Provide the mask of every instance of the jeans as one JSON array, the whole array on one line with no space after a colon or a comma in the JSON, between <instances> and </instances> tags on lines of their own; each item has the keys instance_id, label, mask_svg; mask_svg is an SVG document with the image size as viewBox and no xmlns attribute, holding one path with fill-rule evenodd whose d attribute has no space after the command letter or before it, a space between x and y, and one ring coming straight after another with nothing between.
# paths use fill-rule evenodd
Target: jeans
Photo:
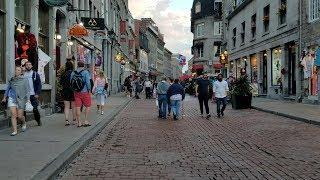
<instances>
[{"instance_id":1,"label":"jeans","mask_svg":"<svg viewBox=\"0 0 320 180\"><path fill-rule=\"evenodd\" d=\"M209 99L208 95L199 95L198 98L200 106L200 111L202 115L203 113L203 104L205 105L206 113L209 114L210 114L209 107L208 103Z\"/></svg>"},{"instance_id":2,"label":"jeans","mask_svg":"<svg viewBox=\"0 0 320 180\"><path fill-rule=\"evenodd\" d=\"M174 115L178 117L180 116L180 112L181 100L171 100L171 107L173 114Z\"/></svg>"},{"instance_id":3,"label":"jeans","mask_svg":"<svg viewBox=\"0 0 320 180\"><path fill-rule=\"evenodd\" d=\"M168 101L167 95L158 95L159 112L159 117L164 118L166 118L167 114L166 115L167 111Z\"/></svg>"},{"instance_id":4,"label":"jeans","mask_svg":"<svg viewBox=\"0 0 320 180\"><path fill-rule=\"evenodd\" d=\"M227 102L227 98L225 97L223 98L217 98L217 113L219 116L221 112L222 114L226 108ZM221 103L223 105L221 111L220 109Z\"/></svg>"}]
</instances>

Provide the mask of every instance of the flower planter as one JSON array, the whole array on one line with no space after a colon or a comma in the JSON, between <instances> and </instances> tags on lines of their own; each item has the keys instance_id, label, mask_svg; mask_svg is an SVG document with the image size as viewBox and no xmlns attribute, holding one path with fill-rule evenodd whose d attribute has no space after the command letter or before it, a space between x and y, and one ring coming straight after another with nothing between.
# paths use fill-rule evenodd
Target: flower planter
<instances>
[{"instance_id":1,"label":"flower planter","mask_svg":"<svg viewBox=\"0 0 320 180\"><path fill-rule=\"evenodd\" d=\"M234 95L233 94L231 99L232 107L234 109L246 109L251 108L252 99L252 95L248 96Z\"/></svg>"}]
</instances>

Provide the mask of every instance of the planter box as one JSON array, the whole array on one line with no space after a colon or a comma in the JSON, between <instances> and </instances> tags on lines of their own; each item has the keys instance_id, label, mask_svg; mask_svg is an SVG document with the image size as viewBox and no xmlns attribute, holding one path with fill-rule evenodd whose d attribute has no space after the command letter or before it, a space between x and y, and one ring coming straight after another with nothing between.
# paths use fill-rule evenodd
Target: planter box
<instances>
[{"instance_id":1,"label":"planter box","mask_svg":"<svg viewBox=\"0 0 320 180\"><path fill-rule=\"evenodd\" d=\"M232 108L235 109L246 109L251 108L252 96L253 95L249 96L240 96L232 95L231 101L232 105Z\"/></svg>"}]
</instances>

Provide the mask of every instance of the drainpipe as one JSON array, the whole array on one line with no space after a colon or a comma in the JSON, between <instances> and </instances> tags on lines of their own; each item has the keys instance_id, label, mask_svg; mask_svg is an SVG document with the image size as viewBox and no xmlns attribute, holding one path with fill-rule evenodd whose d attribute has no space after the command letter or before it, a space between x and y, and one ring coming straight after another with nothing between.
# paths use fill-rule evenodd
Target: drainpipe
<instances>
[{"instance_id":1,"label":"drainpipe","mask_svg":"<svg viewBox=\"0 0 320 180\"><path fill-rule=\"evenodd\" d=\"M299 0L299 24L298 22L299 28L299 40L298 53L299 53L298 57L299 59L297 60L299 63L300 56L301 56L302 42L302 32L301 34L302 26L302 2L303 1ZM304 82L301 82L301 75L299 65L298 63L296 74L296 76L299 78L295 80L297 81L296 86L298 85L297 91L298 99L297 97L298 103L302 98L302 94L303 90L301 84Z\"/></svg>"}]
</instances>

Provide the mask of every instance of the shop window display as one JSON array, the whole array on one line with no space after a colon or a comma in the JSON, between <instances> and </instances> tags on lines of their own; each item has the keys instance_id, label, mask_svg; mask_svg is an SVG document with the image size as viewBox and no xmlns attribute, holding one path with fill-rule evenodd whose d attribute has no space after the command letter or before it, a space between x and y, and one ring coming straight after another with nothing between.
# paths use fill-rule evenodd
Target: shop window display
<instances>
[{"instance_id":1,"label":"shop window display","mask_svg":"<svg viewBox=\"0 0 320 180\"><path fill-rule=\"evenodd\" d=\"M281 77L281 53L283 52L279 51L281 50L276 49L272 50L272 85L281 85L282 80Z\"/></svg>"},{"instance_id":2,"label":"shop window display","mask_svg":"<svg viewBox=\"0 0 320 180\"><path fill-rule=\"evenodd\" d=\"M303 52L301 61L301 65L303 69L305 82L304 84L306 88L305 90L305 94L307 95L316 96L318 93L318 82L317 71L318 71L314 63L316 58L315 51L316 48L314 47L310 47L309 50L309 52L305 51Z\"/></svg>"}]
</instances>

